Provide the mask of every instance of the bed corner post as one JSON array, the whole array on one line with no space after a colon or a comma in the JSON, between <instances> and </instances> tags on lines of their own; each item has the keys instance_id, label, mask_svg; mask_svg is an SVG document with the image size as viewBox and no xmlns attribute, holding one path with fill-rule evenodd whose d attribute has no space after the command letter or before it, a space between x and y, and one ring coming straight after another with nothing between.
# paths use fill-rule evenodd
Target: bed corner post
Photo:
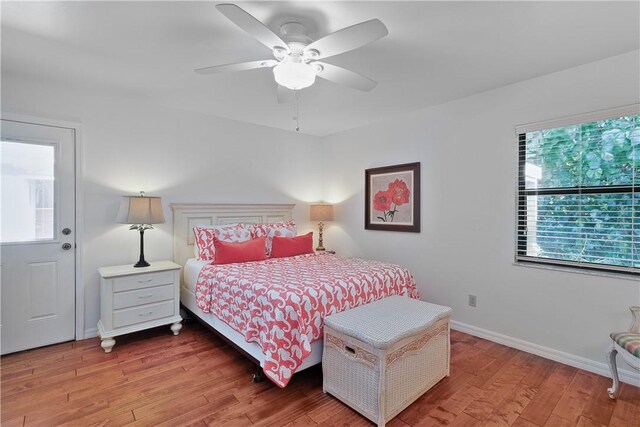
<instances>
[{"instance_id":1,"label":"bed corner post","mask_svg":"<svg viewBox=\"0 0 640 427\"><path fill-rule=\"evenodd\" d=\"M258 383L263 381L265 378L263 368L258 365L256 365L256 370L253 374L253 376L252 378L254 383Z\"/></svg>"}]
</instances>

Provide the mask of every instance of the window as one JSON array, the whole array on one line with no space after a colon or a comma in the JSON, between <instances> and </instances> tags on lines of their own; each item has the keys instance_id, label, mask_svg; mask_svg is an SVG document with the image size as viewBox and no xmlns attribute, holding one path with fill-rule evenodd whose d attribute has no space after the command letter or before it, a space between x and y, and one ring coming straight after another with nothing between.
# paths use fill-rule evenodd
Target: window
<instances>
[{"instance_id":1,"label":"window","mask_svg":"<svg viewBox=\"0 0 640 427\"><path fill-rule=\"evenodd\" d=\"M30 185L34 194L35 204L35 240L46 239L52 238L54 234L53 226L54 218L54 180L50 178L48 179L37 179L31 180Z\"/></svg>"},{"instance_id":2,"label":"window","mask_svg":"<svg viewBox=\"0 0 640 427\"><path fill-rule=\"evenodd\" d=\"M576 118L539 125L519 126L519 151L516 261L576 266L581 268L636 273L640 273L640 116L636 106L622 114L625 109L589 115L576 122Z\"/></svg>"},{"instance_id":3,"label":"window","mask_svg":"<svg viewBox=\"0 0 640 427\"><path fill-rule=\"evenodd\" d=\"M0 141L0 223L2 232L0 238L0 242L24 242L40 240L52 240L55 236L54 230L55 162L55 147L51 145L10 141Z\"/></svg>"}]
</instances>

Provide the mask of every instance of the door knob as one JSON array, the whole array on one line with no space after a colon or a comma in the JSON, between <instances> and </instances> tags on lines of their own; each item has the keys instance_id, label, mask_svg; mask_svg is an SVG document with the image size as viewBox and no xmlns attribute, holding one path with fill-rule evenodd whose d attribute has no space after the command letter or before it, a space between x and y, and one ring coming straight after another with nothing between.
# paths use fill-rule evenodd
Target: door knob
<instances>
[{"instance_id":1,"label":"door knob","mask_svg":"<svg viewBox=\"0 0 640 427\"><path fill-rule=\"evenodd\" d=\"M71 234L71 229L69 228L64 228L62 231L63 236L64 235L68 235Z\"/></svg>"},{"instance_id":2,"label":"door knob","mask_svg":"<svg viewBox=\"0 0 640 427\"><path fill-rule=\"evenodd\" d=\"M69 243L65 243L62 245L62 249L65 250L70 250L72 247L73 246Z\"/></svg>"}]
</instances>

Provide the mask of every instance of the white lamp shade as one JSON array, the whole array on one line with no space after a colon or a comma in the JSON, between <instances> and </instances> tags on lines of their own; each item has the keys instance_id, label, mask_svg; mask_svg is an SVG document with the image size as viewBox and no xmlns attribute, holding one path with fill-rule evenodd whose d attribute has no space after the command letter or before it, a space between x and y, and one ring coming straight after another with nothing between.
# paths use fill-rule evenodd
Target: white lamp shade
<instances>
[{"instance_id":1,"label":"white lamp shade","mask_svg":"<svg viewBox=\"0 0 640 427\"><path fill-rule=\"evenodd\" d=\"M310 65L303 62L294 62L291 61L278 64L273 69L274 76L277 83L292 90L297 90L305 88L312 85L315 81L316 73L315 69Z\"/></svg>"},{"instance_id":2,"label":"white lamp shade","mask_svg":"<svg viewBox=\"0 0 640 427\"><path fill-rule=\"evenodd\" d=\"M160 197L132 196L123 196L121 199L121 205L116 220L117 223L130 224L155 224L164 223L165 221Z\"/></svg>"},{"instance_id":3,"label":"white lamp shade","mask_svg":"<svg viewBox=\"0 0 640 427\"><path fill-rule=\"evenodd\" d=\"M334 218L333 213L333 205L323 204L318 204L314 205L310 205L310 221L333 221Z\"/></svg>"}]
</instances>

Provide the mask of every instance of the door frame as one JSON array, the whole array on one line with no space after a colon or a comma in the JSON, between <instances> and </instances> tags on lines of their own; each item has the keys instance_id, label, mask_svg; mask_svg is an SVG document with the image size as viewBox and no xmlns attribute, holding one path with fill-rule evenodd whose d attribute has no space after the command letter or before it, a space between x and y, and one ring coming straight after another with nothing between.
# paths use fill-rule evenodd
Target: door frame
<instances>
[{"instance_id":1,"label":"door frame","mask_svg":"<svg viewBox=\"0 0 640 427\"><path fill-rule=\"evenodd\" d=\"M0 114L1 119L29 124L40 125L70 129L74 131L74 149L75 200L74 218L75 238L75 341L85 339L84 311L85 303L83 260L83 238L82 240L84 222L82 213L83 199L83 184L84 172L82 159L81 126L79 122L66 121L3 111Z\"/></svg>"}]
</instances>

